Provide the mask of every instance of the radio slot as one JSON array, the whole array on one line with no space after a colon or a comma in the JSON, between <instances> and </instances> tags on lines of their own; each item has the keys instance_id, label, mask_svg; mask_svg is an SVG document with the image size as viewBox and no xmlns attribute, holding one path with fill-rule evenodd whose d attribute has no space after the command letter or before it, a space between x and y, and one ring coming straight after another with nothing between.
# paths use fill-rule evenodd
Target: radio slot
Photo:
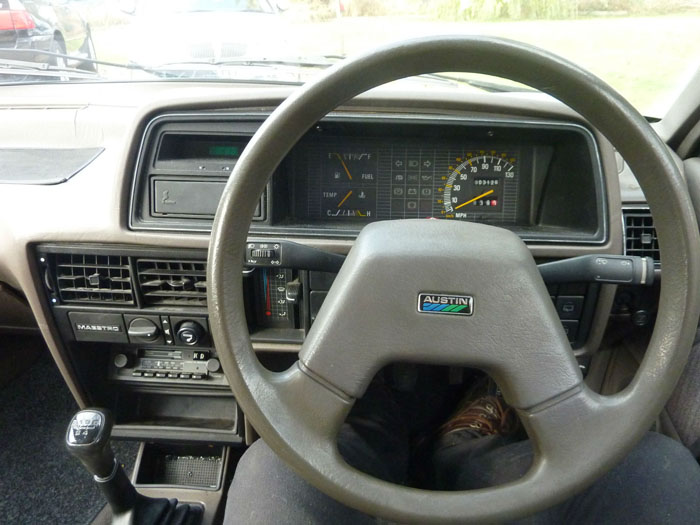
<instances>
[{"instance_id":1,"label":"radio slot","mask_svg":"<svg viewBox=\"0 0 700 525\"><path fill-rule=\"evenodd\" d=\"M227 384L218 359L212 350L184 349L132 348L127 349L116 347L111 350L110 369L110 379L117 381L161 381L194 384Z\"/></svg>"}]
</instances>

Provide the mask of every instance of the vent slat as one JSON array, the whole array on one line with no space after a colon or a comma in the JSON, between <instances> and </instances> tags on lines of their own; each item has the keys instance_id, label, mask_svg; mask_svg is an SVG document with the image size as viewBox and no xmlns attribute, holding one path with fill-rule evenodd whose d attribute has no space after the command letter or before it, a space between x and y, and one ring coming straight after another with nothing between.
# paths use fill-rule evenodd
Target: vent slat
<instances>
[{"instance_id":1,"label":"vent slat","mask_svg":"<svg viewBox=\"0 0 700 525\"><path fill-rule=\"evenodd\" d=\"M128 257L122 256L85 254L55 254L52 258L52 267L59 296L64 303L92 303L129 305L134 303L134 296Z\"/></svg>"},{"instance_id":2,"label":"vent slat","mask_svg":"<svg viewBox=\"0 0 700 525\"><path fill-rule=\"evenodd\" d=\"M165 260L140 259L137 262L137 270L138 280L145 304L159 306L163 305L186 306L206 306L206 292L207 288L206 277L206 261Z\"/></svg>"},{"instance_id":3,"label":"vent slat","mask_svg":"<svg viewBox=\"0 0 700 525\"><path fill-rule=\"evenodd\" d=\"M656 265L660 265L660 253L658 243L657 234L654 225L653 218L648 208L641 208L639 209L633 209L623 210L623 214L625 230L625 254L630 255L644 257L652 257Z\"/></svg>"}]
</instances>

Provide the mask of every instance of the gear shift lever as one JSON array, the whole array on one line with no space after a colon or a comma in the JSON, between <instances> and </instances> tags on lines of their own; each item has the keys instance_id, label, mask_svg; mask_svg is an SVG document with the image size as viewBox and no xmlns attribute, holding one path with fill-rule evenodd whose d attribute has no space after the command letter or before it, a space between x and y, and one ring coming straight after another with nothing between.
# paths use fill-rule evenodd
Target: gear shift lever
<instances>
[{"instance_id":1,"label":"gear shift lever","mask_svg":"<svg viewBox=\"0 0 700 525\"><path fill-rule=\"evenodd\" d=\"M115 515L133 509L138 495L121 466L116 460L109 443L113 424L113 419L110 413L105 410L90 408L79 412L73 417L69 425L66 436L66 445L70 453L81 461L86 468L94 477L111 507Z\"/></svg>"},{"instance_id":2,"label":"gear shift lever","mask_svg":"<svg viewBox=\"0 0 700 525\"><path fill-rule=\"evenodd\" d=\"M97 482L112 510L113 524L146 525L158 524L163 525L200 525L203 515L203 508L197 504L179 503L177 499L149 498L138 493L128 478L122 467L116 460L109 444L113 423L111 413L102 409L90 408L78 412L71 420L66 435L66 445L70 453L81 461Z\"/></svg>"}]
</instances>

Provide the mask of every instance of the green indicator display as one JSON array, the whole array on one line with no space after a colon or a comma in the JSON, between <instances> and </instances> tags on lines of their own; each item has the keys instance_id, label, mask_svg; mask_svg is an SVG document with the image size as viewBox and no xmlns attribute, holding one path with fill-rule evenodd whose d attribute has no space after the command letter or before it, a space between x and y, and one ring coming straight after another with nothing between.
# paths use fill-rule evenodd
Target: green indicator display
<instances>
[{"instance_id":1,"label":"green indicator display","mask_svg":"<svg viewBox=\"0 0 700 525\"><path fill-rule=\"evenodd\" d=\"M240 151L239 147L230 145L222 145L219 144L215 145L210 145L208 150L209 156L213 157L226 158L235 158L240 156Z\"/></svg>"}]
</instances>

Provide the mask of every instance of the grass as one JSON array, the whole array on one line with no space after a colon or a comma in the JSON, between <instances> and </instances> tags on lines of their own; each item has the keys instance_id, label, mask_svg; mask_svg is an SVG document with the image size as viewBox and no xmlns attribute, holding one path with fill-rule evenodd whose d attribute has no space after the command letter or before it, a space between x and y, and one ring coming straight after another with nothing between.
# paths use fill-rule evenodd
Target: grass
<instances>
[{"instance_id":1,"label":"grass","mask_svg":"<svg viewBox=\"0 0 700 525\"><path fill-rule=\"evenodd\" d=\"M590 19L504 22L438 22L417 17L348 17L312 24L291 18L288 35L294 46L286 46L279 54L295 52L300 56L331 54L351 55L368 49L381 43L419 36L453 34L485 34L509 38L533 44L559 54L598 75L618 90L643 112L658 116L662 114L664 104L661 99L682 82L699 65L696 50L700 48L700 12L691 12L683 14L645 17L595 18ZM119 52L129 30L129 25L116 25L111 27L94 28L94 38L98 56L110 60L126 60Z\"/></svg>"}]
</instances>

